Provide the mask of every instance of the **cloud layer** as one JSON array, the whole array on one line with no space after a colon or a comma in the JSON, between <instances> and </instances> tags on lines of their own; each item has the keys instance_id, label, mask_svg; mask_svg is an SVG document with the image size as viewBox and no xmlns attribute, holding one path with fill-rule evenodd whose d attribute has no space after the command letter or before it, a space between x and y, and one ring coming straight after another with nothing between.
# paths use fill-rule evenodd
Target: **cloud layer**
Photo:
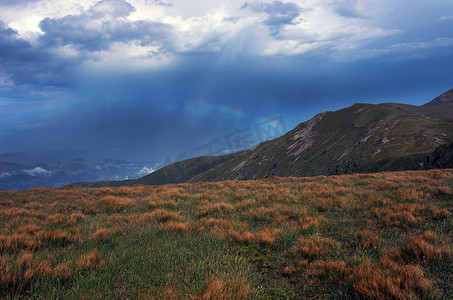
<instances>
[{"instance_id":1,"label":"cloud layer","mask_svg":"<svg viewBox=\"0 0 453 300\"><path fill-rule=\"evenodd\" d=\"M397 48L399 43L389 42L376 48L375 44L405 33L395 24L383 22L385 15L393 10L388 0L373 4L366 0L294 1L256 1L252 2L230 1L220 1L213 5L195 5L193 1L175 1L171 3L160 1L121 0L83 1L77 7L76 2L69 1L67 12L62 8L56 11L50 9L53 0L25 1L0 3L6 10L0 15L0 54L3 73L9 76L17 83L38 83L50 85L64 84L66 73L71 68L97 67L112 70L111 66L135 69L164 67L189 55L197 55L201 53L221 53L222 61L232 63L239 57L293 57L309 55L335 60L368 58L372 55L377 56ZM433 36L430 40L420 41L416 43L428 43L432 40L452 38L448 36ZM432 22L445 23L450 17L442 15ZM24 21L28 18L32 20L40 19L35 27ZM22 11L7 9L14 4L23 6Z\"/></svg>"}]
</instances>

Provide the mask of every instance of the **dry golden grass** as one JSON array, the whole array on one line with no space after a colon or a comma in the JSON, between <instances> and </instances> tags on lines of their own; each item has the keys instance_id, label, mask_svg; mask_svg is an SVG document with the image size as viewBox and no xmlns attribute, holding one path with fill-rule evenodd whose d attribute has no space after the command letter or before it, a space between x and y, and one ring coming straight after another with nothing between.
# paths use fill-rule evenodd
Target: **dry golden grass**
<instances>
[{"instance_id":1,"label":"dry golden grass","mask_svg":"<svg viewBox=\"0 0 453 300\"><path fill-rule=\"evenodd\" d=\"M163 209L157 209L151 212L147 212L142 214L137 218L136 222L141 223L147 223L155 221L159 222L176 221L181 219L180 213L178 212L170 211Z\"/></svg>"},{"instance_id":2,"label":"dry golden grass","mask_svg":"<svg viewBox=\"0 0 453 300\"><path fill-rule=\"evenodd\" d=\"M70 268L65 264L59 264L53 269L52 274L52 276L61 280L65 280L71 278L72 276L72 272Z\"/></svg>"},{"instance_id":3,"label":"dry golden grass","mask_svg":"<svg viewBox=\"0 0 453 300\"><path fill-rule=\"evenodd\" d=\"M149 286L139 279L138 287L126 281L116 283L114 279L107 277L119 291L118 297L130 298L199 299L290 298L336 298L395 299L445 298L453 292L451 277L444 269L451 265L453 256L451 228L453 205L453 170L404 172L305 178L277 178L255 181L228 181L224 182L92 189L86 188L36 189L26 191L0 192L0 297L26 296L45 281L70 290L93 277L104 276L121 257L118 253L105 252L118 244L132 247L125 242L142 232L159 232L163 240L152 245L161 248L169 237L185 241L202 237L215 239L215 245L224 243L229 246L227 255L217 257L219 265L209 265L204 275L197 274L204 264L203 258L188 269L176 266L160 277L169 282ZM234 278L224 271L224 259L232 257L250 266L249 270ZM98 292L79 295L83 298L115 297L114 293L97 283L92 286ZM129 269L116 266L119 276L127 276ZM196 276L186 282L170 276ZM181 249L175 257L189 253L189 249ZM168 262L166 250L161 261ZM132 273L131 282L140 276ZM50 295L41 290L39 295ZM196 282L197 287L187 286ZM133 244L142 247L140 242Z\"/></svg>"},{"instance_id":4,"label":"dry golden grass","mask_svg":"<svg viewBox=\"0 0 453 300\"><path fill-rule=\"evenodd\" d=\"M357 233L357 237L359 246L363 250L367 250L378 247L379 245L379 236L377 232L370 230L362 230Z\"/></svg>"},{"instance_id":5,"label":"dry golden grass","mask_svg":"<svg viewBox=\"0 0 453 300\"><path fill-rule=\"evenodd\" d=\"M20 249L27 249L34 250L41 247L42 243L38 240L28 234L22 233L23 234L0 235L0 252L11 251L16 251Z\"/></svg>"},{"instance_id":6,"label":"dry golden grass","mask_svg":"<svg viewBox=\"0 0 453 300\"><path fill-rule=\"evenodd\" d=\"M35 235L40 241L49 242L55 242L61 245L65 245L71 243L77 242L80 238L76 228L74 232L69 232L64 230L58 229L54 229L56 230L41 230L36 232Z\"/></svg>"},{"instance_id":7,"label":"dry golden grass","mask_svg":"<svg viewBox=\"0 0 453 300\"><path fill-rule=\"evenodd\" d=\"M381 220L383 225L389 227L398 227L407 228L421 223L426 221L430 219L443 219L448 218L451 214L448 210L444 209L439 209L435 206L431 204L422 205L418 204L397 204L391 206L387 208L382 209L378 208L374 210L375 215Z\"/></svg>"},{"instance_id":8,"label":"dry golden grass","mask_svg":"<svg viewBox=\"0 0 453 300\"><path fill-rule=\"evenodd\" d=\"M247 282L243 279L223 280L213 277L207 281L206 286L192 299L201 299L212 300L216 299L221 300L228 300L233 299L235 300L246 299L249 294L250 294L251 290Z\"/></svg>"},{"instance_id":9,"label":"dry golden grass","mask_svg":"<svg viewBox=\"0 0 453 300\"><path fill-rule=\"evenodd\" d=\"M193 225L191 223L187 222L179 222L169 221L165 223L160 225L161 228L164 228L172 231L183 232L187 232L193 229Z\"/></svg>"},{"instance_id":10,"label":"dry golden grass","mask_svg":"<svg viewBox=\"0 0 453 300\"><path fill-rule=\"evenodd\" d=\"M110 207L117 208L122 208L129 207L135 204L135 200L130 198L115 196L110 195L102 197L99 201L99 203L101 203Z\"/></svg>"},{"instance_id":11,"label":"dry golden grass","mask_svg":"<svg viewBox=\"0 0 453 300\"><path fill-rule=\"evenodd\" d=\"M310 264L310 266L316 270L317 275L322 277L325 276L329 275L340 276L344 276L347 272L347 266L346 262L342 260L343 261L315 261Z\"/></svg>"},{"instance_id":12,"label":"dry golden grass","mask_svg":"<svg viewBox=\"0 0 453 300\"><path fill-rule=\"evenodd\" d=\"M428 231L420 235L411 238L399 249L394 250L392 253L392 257L407 262L428 262L434 259L438 259L443 256L447 256L451 260L453 252L451 248L447 246L437 246L431 243L436 240L437 240L437 236L433 233Z\"/></svg>"},{"instance_id":13,"label":"dry golden grass","mask_svg":"<svg viewBox=\"0 0 453 300\"><path fill-rule=\"evenodd\" d=\"M95 231L97 232L94 232L91 238L96 241L101 242L99 241L104 241L108 238L112 231L106 228L100 228Z\"/></svg>"},{"instance_id":14,"label":"dry golden grass","mask_svg":"<svg viewBox=\"0 0 453 300\"><path fill-rule=\"evenodd\" d=\"M137 185L132 187L130 186L125 186L117 188L113 193L119 196L130 197L140 195L142 194L145 188L145 187L141 185Z\"/></svg>"},{"instance_id":15,"label":"dry golden grass","mask_svg":"<svg viewBox=\"0 0 453 300\"><path fill-rule=\"evenodd\" d=\"M81 257L76 263L77 267L82 270L91 269L102 270L105 265L105 260L102 259L99 252L97 248L93 250L88 254Z\"/></svg>"},{"instance_id":16,"label":"dry golden grass","mask_svg":"<svg viewBox=\"0 0 453 300\"><path fill-rule=\"evenodd\" d=\"M303 209L300 213L297 219L297 225L296 227L298 230L305 231L309 229L317 226L321 223L327 219L324 216L320 215L315 217L311 216L309 216L306 209Z\"/></svg>"},{"instance_id":17,"label":"dry golden grass","mask_svg":"<svg viewBox=\"0 0 453 300\"><path fill-rule=\"evenodd\" d=\"M335 250L340 248L341 244L337 241L330 238L321 237L317 236L306 237L300 238L296 246L291 249L292 252L306 258L310 258L312 259L316 257L323 256L331 253Z\"/></svg>"},{"instance_id":18,"label":"dry golden grass","mask_svg":"<svg viewBox=\"0 0 453 300\"><path fill-rule=\"evenodd\" d=\"M148 197L146 200L147 204L153 208L160 207L170 207L174 208L178 206L178 202L174 200L155 200L154 197Z\"/></svg>"},{"instance_id":19,"label":"dry golden grass","mask_svg":"<svg viewBox=\"0 0 453 300\"><path fill-rule=\"evenodd\" d=\"M385 257L376 262L366 262L353 268L347 280L352 283L355 290L361 297L372 299L414 299L425 298L429 293L432 287L432 282L424 276L424 274L420 267L412 265L401 265L386 257Z\"/></svg>"},{"instance_id":20,"label":"dry golden grass","mask_svg":"<svg viewBox=\"0 0 453 300\"><path fill-rule=\"evenodd\" d=\"M228 232L231 240L240 243L246 243L246 244L254 242L269 244L269 245L273 244L282 232L282 230L275 228L266 228L264 229L253 233L249 231L241 231L231 230Z\"/></svg>"},{"instance_id":21,"label":"dry golden grass","mask_svg":"<svg viewBox=\"0 0 453 300\"><path fill-rule=\"evenodd\" d=\"M9 286L14 285L15 281L15 279L13 275L11 266L8 261L6 257L2 256L0 256L0 286L8 288Z\"/></svg>"},{"instance_id":22,"label":"dry golden grass","mask_svg":"<svg viewBox=\"0 0 453 300\"><path fill-rule=\"evenodd\" d=\"M3 218L11 218L27 216L30 217L45 217L45 214L39 211L32 209L31 210L20 208L14 207L12 208L6 209L2 209L0 212L0 216Z\"/></svg>"},{"instance_id":23,"label":"dry golden grass","mask_svg":"<svg viewBox=\"0 0 453 300\"><path fill-rule=\"evenodd\" d=\"M198 210L197 215L201 217L204 217L208 215L213 216L222 216L227 215L231 213L235 210L235 207L231 204L223 202L219 202L217 203L207 203L204 205L199 207Z\"/></svg>"},{"instance_id":24,"label":"dry golden grass","mask_svg":"<svg viewBox=\"0 0 453 300\"><path fill-rule=\"evenodd\" d=\"M21 289L37 278L39 277L51 275L53 271L51 265L48 261L44 260L36 260L32 252L21 252L15 260L14 262L9 262L3 257L0 258L0 286L13 287L11 288Z\"/></svg>"}]
</instances>

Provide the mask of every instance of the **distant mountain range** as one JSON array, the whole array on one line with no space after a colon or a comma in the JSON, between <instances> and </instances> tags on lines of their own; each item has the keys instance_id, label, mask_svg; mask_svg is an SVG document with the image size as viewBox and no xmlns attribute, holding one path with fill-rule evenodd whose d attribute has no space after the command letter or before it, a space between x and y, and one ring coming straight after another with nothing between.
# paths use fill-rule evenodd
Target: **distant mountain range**
<instances>
[{"instance_id":1,"label":"distant mountain range","mask_svg":"<svg viewBox=\"0 0 453 300\"><path fill-rule=\"evenodd\" d=\"M57 161L68 162L76 158L83 158L89 161L96 161L105 159L106 157L98 154L100 151L95 149L87 150L82 150L67 148L62 149L58 149L42 151L36 151L14 152L4 153L0 154L0 162L5 162L21 164L49 163L52 163Z\"/></svg>"},{"instance_id":2,"label":"distant mountain range","mask_svg":"<svg viewBox=\"0 0 453 300\"><path fill-rule=\"evenodd\" d=\"M115 186L141 184L148 185L158 185L172 183L207 181L262 179L275 176L307 176L345 174L350 173L407 170L419 170L437 168L453 168L453 89L421 106L416 106L394 103L387 103L375 105L358 103L338 111L321 113L278 138L260 144L251 149L219 157L198 157L174 163L148 175L135 180L108 182L86 183L79 185L96 187L101 186Z\"/></svg>"},{"instance_id":3,"label":"distant mountain range","mask_svg":"<svg viewBox=\"0 0 453 300\"><path fill-rule=\"evenodd\" d=\"M0 162L0 190L16 190L27 189L37 187L57 187L67 185L74 182L87 181L105 181L122 180L142 177L161 167L160 163L154 162L149 162L141 163L110 159L99 161L90 162L80 158L65 162L41 163L24 164L8 162ZM11 159L21 159L22 156L26 156L26 153L17 154L11 153L3 156L4 158L8 157Z\"/></svg>"}]
</instances>

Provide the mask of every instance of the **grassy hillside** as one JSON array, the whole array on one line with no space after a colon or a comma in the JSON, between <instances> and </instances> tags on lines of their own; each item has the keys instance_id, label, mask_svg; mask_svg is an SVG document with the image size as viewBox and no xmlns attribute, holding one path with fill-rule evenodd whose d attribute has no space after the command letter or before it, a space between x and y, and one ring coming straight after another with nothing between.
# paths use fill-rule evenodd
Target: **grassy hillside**
<instances>
[{"instance_id":1,"label":"grassy hillside","mask_svg":"<svg viewBox=\"0 0 453 300\"><path fill-rule=\"evenodd\" d=\"M453 294L453 234L453 170L432 170L303 178L274 178L254 181L232 181L153 186L87 188L35 189L26 191L0 192L0 298L25 298L106 299L114 298L165 299L197 298L206 299L323 298L436 299L447 298Z\"/></svg>"},{"instance_id":2,"label":"grassy hillside","mask_svg":"<svg viewBox=\"0 0 453 300\"><path fill-rule=\"evenodd\" d=\"M203 156L174 163L163 168L146 176L133 181L134 184L157 185L163 184L182 183L188 181L197 175L202 173L239 155L239 153L232 154L221 156Z\"/></svg>"},{"instance_id":3,"label":"grassy hillside","mask_svg":"<svg viewBox=\"0 0 453 300\"><path fill-rule=\"evenodd\" d=\"M239 156L194 177L191 181L217 181L222 180L267 178L273 176L306 176L344 174L364 172L390 171L393 167L393 163L399 160L413 159L415 154L427 156L440 146L453 142L453 103L431 106L415 106L390 103L376 105L366 104L357 104L338 111L322 113L307 121L275 140L263 143L253 149L244 152ZM449 168L453 166L451 160Z\"/></svg>"}]
</instances>

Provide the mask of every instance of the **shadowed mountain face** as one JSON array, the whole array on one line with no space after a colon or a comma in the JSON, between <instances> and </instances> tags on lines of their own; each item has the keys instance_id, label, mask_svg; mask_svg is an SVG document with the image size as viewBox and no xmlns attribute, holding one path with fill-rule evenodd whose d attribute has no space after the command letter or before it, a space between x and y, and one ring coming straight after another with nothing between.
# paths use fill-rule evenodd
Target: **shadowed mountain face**
<instances>
[{"instance_id":1,"label":"shadowed mountain face","mask_svg":"<svg viewBox=\"0 0 453 300\"><path fill-rule=\"evenodd\" d=\"M412 155L433 152L438 146L453 142L453 103L420 107L398 104L383 104L377 105L357 104L339 111L322 113L297 127L283 136L270 142L264 143L232 160L195 177L191 181L213 181L230 179L235 180L266 178L272 176L306 176L338 174L392 170L392 166L395 161Z\"/></svg>"},{"instance_id":2,"label":"shadowed mountain face","mask_svg":"<svg viewBox=\"0 0 453 300\"><path fill-rule=\"evenodd\" d=\"M262 143L251 149L227 156L215 158L195 158L173 164L137 180L114 184L159 184L183 182L257 179L275 176L306 176L401 170L405 170L453 167L453 162L451 158L453 137L453 89L422 106L388 103L376 105L366 104L356 104L338 111L320 113L308 121L300 124L295 128L279 138Z\"/></svg>"}]
</instances>

